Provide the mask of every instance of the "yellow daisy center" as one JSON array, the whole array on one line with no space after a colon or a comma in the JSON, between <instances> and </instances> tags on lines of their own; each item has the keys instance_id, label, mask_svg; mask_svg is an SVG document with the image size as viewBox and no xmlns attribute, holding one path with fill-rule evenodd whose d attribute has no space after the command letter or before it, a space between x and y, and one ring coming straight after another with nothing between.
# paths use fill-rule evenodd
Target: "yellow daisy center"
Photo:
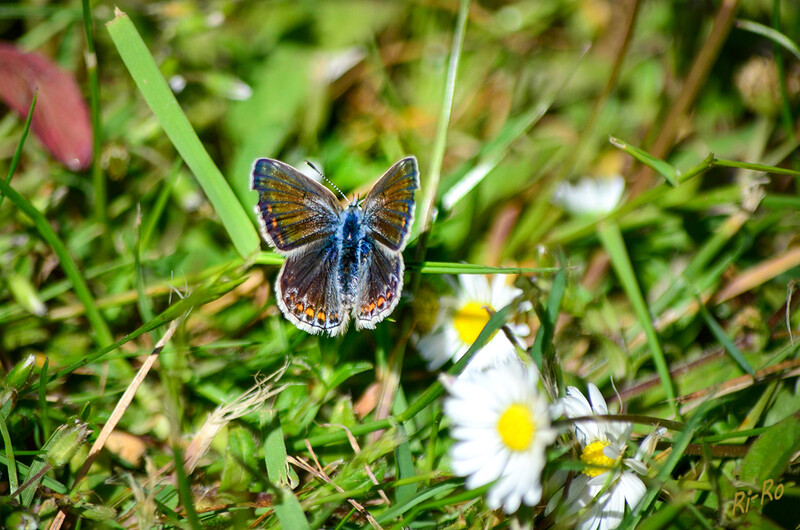
<instances>
[{"instance_id":1,"label":"yellow daisy center","mask_svg":"<svg viewBox=\"0 0 800 530\"><path fill-rule=\"evenodd\" d=\"M611 444L603 441L595 441L584 448L580 457L582 461L591 466L583 469L583 473L591 477L595 477L605 472L615 464L615 460L608 457L603 453L603 449Z\"/></svg>"},{"instance_id":2,"label":"yellow daisy center","mask_svg":"<svg viewBox=\"0 0 800 530\"><path fill-rule=\"evenodd\" d=\"M523 451L529 448L534 438L536 428L536 424L529 408L523 405L517 404L511 404L500 417L497 423L497 429L504 444L510 449L516 451Z\"/></svg>"},{"instance_id":3,"label":"yellow daisy center","mask_svg":"<svg viewBox=\"0 0 800 530\"><path fill-rule=\"evenodd\" d=\"M489 305L473 301L465 304L456 311L453 317L453 324L462 342L469 345L473 344L488 321L490 317L489 312L483 307Z\"/></svg>"}]
</instances>

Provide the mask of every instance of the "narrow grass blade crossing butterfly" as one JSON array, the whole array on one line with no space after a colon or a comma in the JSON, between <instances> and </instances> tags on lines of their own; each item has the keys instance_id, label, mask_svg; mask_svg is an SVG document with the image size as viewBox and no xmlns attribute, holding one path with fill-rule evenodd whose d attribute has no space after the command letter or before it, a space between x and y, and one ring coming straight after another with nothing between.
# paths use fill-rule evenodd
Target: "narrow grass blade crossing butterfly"
<instances>
[{"instance_id":1,"label":"narrow grass blade crossing butterfly","mask_svg":"<svg viewBox=\"0 0 800 530\"><path fill-rule=\"evenodd\" d=\"M265 240L286 258L276 281L277 303L286 318L299 328L313 334L325 332L332 336L344 332L352 315L357 329L372 328L392 312L399 301L403 285L404 260L401 253L407 242L415 210L414 193L419 185L419 173L416 158L411 155L395 163L375 184L363 200L356 200L344 209L330 190L285 163L272 159L257 159L253 166L251 188L259 193L256 209Z\"/></svg>"}]
</instances>

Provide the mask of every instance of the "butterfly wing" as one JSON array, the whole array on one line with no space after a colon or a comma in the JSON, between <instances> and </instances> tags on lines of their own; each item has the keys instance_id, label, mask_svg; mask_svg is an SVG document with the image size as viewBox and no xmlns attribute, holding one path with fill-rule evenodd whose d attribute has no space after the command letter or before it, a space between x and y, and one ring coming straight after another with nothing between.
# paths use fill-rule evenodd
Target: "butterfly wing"
<instances>
[{"instance_id":1,"label":"butterfly wing","mask_svg":"<svg viewBox=\"0 0 800 530\"><path fill-rule=\"evenodd\" d=\"M414 192L419 186L419 172L416 158L412 156L402 159L393 165L378 181L372 188L364 200L363 205L364 214L363 221L368 233L377 242L389 249L396 251L402 250L406 244L413 220L415 207Z\"/></svg>"},{"instance_id":2,"label":"butterfly wing","mask_svg":"<svg viewBox=\"0 0 800 530\"><path fill-rule=\"evenodd\" d=\"M251 181L251 189L258 191L258 201L256 209L265 239L282 254L287 255L305 245L331 237L336 231L342 209L332 192L317 182L307 177L292 167L280 161L265 158L256 160L253 167Z\"/></svg>"},{"instance_id":3,"label":"butterfly wing","mask_svg":"<svg viewBox=\"0 0 800 530\"><path fill-rule=\"evenodd\" d=\"M403 286L403 277L404 265L402 257L399 251L386 249L382 244L372 244L368 238L367 243L371 249L366 255L365 263L360 269L360 291L354 307L355 319L357 329L367 328L372 329L394 310L399 301Z\"/></svg>"},{"instance_id":4,"label":"butterfly wing","mask_svg":"<svg viewBox=\"0 0 800 530\"><path fill-rule=\"evenodd\" d=\"M342 298L335 271L338 264L340 252L338 243L333 237L326 240L319 240L304 246L298 251L289 254L280 271L276 284L276 295L279 307L285 316L300 329L313 334L325 332L331 335L343 333L346 329L349 318L348 312L342 305Z\"/></svg>"}]
</instances>

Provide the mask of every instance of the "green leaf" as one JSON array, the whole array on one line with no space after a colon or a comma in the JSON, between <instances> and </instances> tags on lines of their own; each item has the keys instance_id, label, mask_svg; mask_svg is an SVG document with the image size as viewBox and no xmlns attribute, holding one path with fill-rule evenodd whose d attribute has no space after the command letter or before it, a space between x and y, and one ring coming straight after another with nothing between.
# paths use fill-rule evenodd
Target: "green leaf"
<instances>
[{"instance_id":1,"label":"green leaf","mask_svg":"<svg viewBox=\"0 0 800 530\"><path fill-rule=\"evenodd\" d=\"M278 489L279 502L273 506L276 515L280 523L282 528L290 529L303 530L310 529L309 525L302 508L298 500L294 495L292 491L285 488Z\"/></svg>"},{"instance_id":2,"label":"green leaf","mask_svg":"<svg viewBox=\"0 0 800 530\"><path fill-rule=\"evenodd\" d=\"M220 484L220 489L230 491L246 491L253 481L253 471L258 469L255 457L257 448L251 432L247 428L237 425L229 428L227 445Z\"/></svg>"},{"instance_id":3,"label":"green leaf","mask_svg":"<svg viewBox=\"0 0 800 530\"><path fill-rule=\"evenodd\" d=\"M800 415L795 413L772 427L763 434L753 443L743 461L741 469L741 480L761 486L764 481L771 479L776 482L790 461L793 454L800 450Z\"/></svg>"},{"instance_id":4,"label":"green leaf","mask_svg":"<svg viewBox=\"0 0 800 530\"><path fill-rule=\"evenodd\" d=\"M298 479L292 468L288 466L286 461L287 455L281 423L278 414L273 411L264 411L260 420L264 442L265 462L269 481L278 487L290 487L294 484L298 484Z\"/></svg>"},{"instance_id":5,"label":"green leaf","mask_svg":"<svg viewBox=\"0 0 800 530\"><path fill-rule=\"evenodd\" d=\"M173 145L197 178L206 195L213 205L239 254L243 258L249 257L259 249L260 239L252 223L221 173L208 154L178 103L137 30L126 14L117 10L115 18L107 24L108 31L119 53L145 100L162 126Z\"/></svg>"}]
</instances>

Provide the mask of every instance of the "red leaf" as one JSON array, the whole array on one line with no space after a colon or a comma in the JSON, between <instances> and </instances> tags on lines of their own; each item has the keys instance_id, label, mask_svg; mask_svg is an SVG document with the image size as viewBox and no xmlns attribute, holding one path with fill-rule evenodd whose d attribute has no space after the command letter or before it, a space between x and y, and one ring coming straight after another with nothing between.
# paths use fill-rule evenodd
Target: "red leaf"
<instances>
[{"instance_id":1,"label":"red leaf","mask_svg":"<svg viewBox=\"0 0 800 530\"><path fill-rule=\"evenodd\" d=\"M23 118L27 115L34 93L38 88L38 98L31 125L32 130L57 161L78 172L87 169L92 161L92 133L87 106L72 74L63 70L48 58L36 53L25 53L8 44L0 43L0 99Z\"/></svg>"}]
</instances>

